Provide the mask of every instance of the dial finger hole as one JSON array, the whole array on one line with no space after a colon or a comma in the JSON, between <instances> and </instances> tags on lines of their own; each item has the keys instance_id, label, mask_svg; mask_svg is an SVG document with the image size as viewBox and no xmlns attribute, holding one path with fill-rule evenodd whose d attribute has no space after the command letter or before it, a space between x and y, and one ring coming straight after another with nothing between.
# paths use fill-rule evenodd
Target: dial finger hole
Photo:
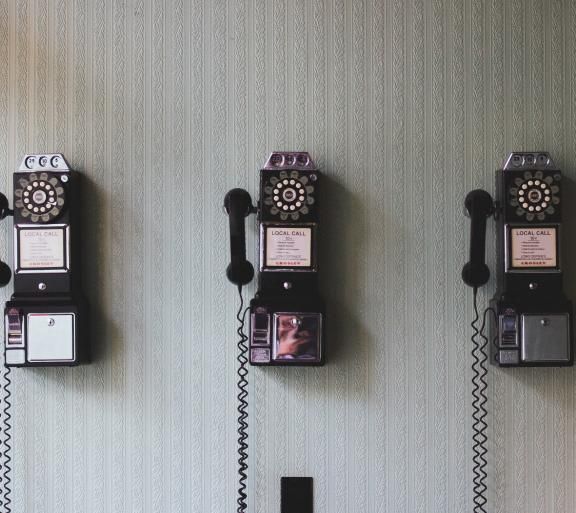
<instances>
[{"instance_id":1,"label":"dial finger hole","mask_svg":"<svg viewBox=\"0 0 576 513\"><path fill-rule=\"evenodd\" d=\"M302 203L299 201L296 202L296 207L301 207Z\"/></svg>"},{"instance_id":2,"label":"dial finger hole","mask_svg":"<svg viewBox=\"0 0 576 513\"><path fill-rule=\"evenodd\" d=\"M546 202L547 200L547 202L550 201L550 196L545 196L546 197L544 198Z\"/></svg>"},{"instance_id":3,"label":"dial finger hole","mask_svg":"<svg viewBox=\"0 0 576 513\"><path fill-rule=\"evenodd\" d=\"M529 206L528 203L524 203L523 202L522 207L526 209Z\"/></svg>"},{"instance_id":4,"label":"dial finger hole","mask_svg":"<svg viewBox=\"0 0 576 513\"><path fill-rule=\"evenodd\" d=\"M278 201L279 200L279 196L274 196L273 199L274 201Z\"/></svg>"},{"instance_id":5,"label":"dial finger hole","mask_svg":"<svg viewBox=\"0 0 576 513\"><path fill-rule=\"evenodd\" d=\"M295 206L293 205L291 205L290 208L291 211L295 210Z\"/></svg>"},{"instance_id":6,"label":"dial finger hole","mask_svg":"<svg viewBox=\"0 0 576 513\"><path fill-rule=\"evenodd\" d=\"M546 184L545 183L541 183L540 186L543 190L544 189L546 188Z\"/></svg>"},{"instance_id":7,"label":"dial finger hole","mask_svg":"<svg viewBox=\"0 0 576 513\"><path fill-rule=\"evenodd\" d=\"M303 202L305 198L302 194L302 196L299 196L298 200L302 202L302 200Z\"/></svg>"},{"instance_id":8,"label":"dial finger hole","mask_svg":"<svg viewBox=\"0 0 576 513\"><path fill-rule=\"evenodd\" d=\"M542 202L541 206L542 208L546 208L548 205L548 203L546 202Z\"/></svg>"},{"instance_id":9,"label":"dial finger hole","mask_svg":"<svg viewBox=\"0 0 576 513\"><path fill-rule=\"evenodd\" d=\"M538 206L535 207L535 209L538 213L539 212L542 210L542 207L538 205Z\"/></svg>"}]
</instances>

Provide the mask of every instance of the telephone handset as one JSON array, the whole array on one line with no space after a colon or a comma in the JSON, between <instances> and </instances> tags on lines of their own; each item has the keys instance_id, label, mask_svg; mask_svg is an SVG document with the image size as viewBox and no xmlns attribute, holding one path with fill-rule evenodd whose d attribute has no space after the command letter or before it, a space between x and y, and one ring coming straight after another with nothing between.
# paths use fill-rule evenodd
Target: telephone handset
<instances>
[{"instance_id":1,"label":"telephone handset","mask_svg":"<svg viewBox=\"0 0 576 513\"><path fill-rule=\"evenodd\" d=\"M86 342L86 307L80 286L79 236L80 232L79 219L78 175L71 170L63 155L59 154L25 155L19 170L13 174L14 212L8 211L6 197L0 196L0 217L5 217L5 213L13 214L14 244L14 293L5 306L5 365L19 367L65 365L75 365L87 359L88 346ZM7 285L10 276L0 284ZM0 280L6 273L0 270Z\"/></svg>"},{"instance_id":2,"label":"telephone handset","mask_svg":"<svg viewBox=\"0 0 576 513\"><path fill-rule=\"evenodd\" d=\"M557 169L548 153L517 152L510 155L501 170L496 171L496 198L495 203L486 191L476 190L468 194L465 204L472 221L471 231L470 262L464 266L462 275L465 282L476 289L488 281L489 272L484 263L486 224L487 217L494 214L497 227L497 291L490 305L493 313L491 353L490 362L503 367L526 366L567 366L573 364L572 302L565 296L562 286L561 235L561 171Z\"/></svg>"},{"instance_id":3,"label":"telephone handset","mask_svg":"<svg viewBox=\"0 0 576 513\"><path fill-rule=\"evenodd\" d=\"M243 189L233 189L225 196L225 207L230 219L231 262L227 270L228 279L238 285L244 285L252 280L253 270L245 255L244 217L257 211L259 227L259 252L260 256L257 293L250 303L249 358L251 365L317 366L324 364L324 303L318 293L318 263L317 246L319 217L318 206L318 190L320 174L307 152L273 152L260 173L260 197L257 210L252 207L250 195Z\"/></svg>"}]
</instances>

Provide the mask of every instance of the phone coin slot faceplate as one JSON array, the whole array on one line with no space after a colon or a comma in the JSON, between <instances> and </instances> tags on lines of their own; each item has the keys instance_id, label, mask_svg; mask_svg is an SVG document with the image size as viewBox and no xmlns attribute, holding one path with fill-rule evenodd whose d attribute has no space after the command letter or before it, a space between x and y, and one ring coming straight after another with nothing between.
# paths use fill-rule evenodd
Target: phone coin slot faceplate
<instances>
[{"instance_id":1,"label":"phone coin slot faceplate","mask_svg":"<svg viewBox=\"0 0 576 513\"><path fill-rule=\"evenodd\" d=\"M521 360L524 362L534 363L543 362L564 362L570 360L570 347L569 318L568 314L525 314L521 316Z\"/></svg>"},{"instance_id":2,"label":"phone coin slot faceplate","mask_svg":"<svg viewBox=\"0 0 576 513\"><path fill-rule=\"evenodd\" d=\"M69 361L74 360L75 314L40 314L32 313L27 315L28 337L28 360L32 362Z\"/></svg>"}]
</instances>

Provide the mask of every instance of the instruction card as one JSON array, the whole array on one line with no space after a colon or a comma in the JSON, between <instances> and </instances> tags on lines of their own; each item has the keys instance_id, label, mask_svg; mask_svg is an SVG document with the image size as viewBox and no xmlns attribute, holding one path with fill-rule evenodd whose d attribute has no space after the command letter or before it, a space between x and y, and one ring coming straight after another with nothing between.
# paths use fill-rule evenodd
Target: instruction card
<instances>
[{"instance_id":1,"label":"instruction card","mask_svg":"<svg viewBox=\"0 0 576 513\"><path fill-rule=\"evenodd\" d=\"M266 261L265 265L268 267L312 267L312 229L308 227L266 227Z\"/></svg>"},{"instance_id":2,"label":"instruction card","mask_svg":"<svg viewBox=\"0 0 576 513\"><path fill-rule=\"evenodd\" d=\"M29 269L61 269L65 267L64 236L64 228L51 228L47 229L23 229L19 230L19 268L24 270Z\"/></svg>"},{"instance_id":3,"label":"instruction card","mask_svg":"<svg viewBox=\"0 0 576 513\"><path fill-rule=\"evenodd\" d=\"M558 266L557 255L557 228L553 227L537 227L532 228L510 228L511 246L511 258L510 267L515 269L522 268L555 268Z\"/></svg>"}]
</instances>

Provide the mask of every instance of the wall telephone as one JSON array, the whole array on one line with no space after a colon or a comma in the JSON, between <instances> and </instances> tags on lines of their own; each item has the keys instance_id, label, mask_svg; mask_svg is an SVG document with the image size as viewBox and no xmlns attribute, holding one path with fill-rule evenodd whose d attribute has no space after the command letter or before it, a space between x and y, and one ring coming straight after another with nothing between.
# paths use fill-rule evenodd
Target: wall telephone
<instances>
[{"instance_id":1,"label":"wall telephone","mask_svg":"<svg viewBox=\"0 0 576 513\"><path fill-rule=\"evenodd\" d=\"M249 358L251 365L322 365L324 361L324 303L318 293L318 267L317 248L319 215L318 210L318 193L320 174L307 152L273 152L260 173L260 197L257 210L253 207L249 193L242 189L233 189L225 196L225 208L229 216L231 243L231 262L227 270L227 277L236 285L246 285L253 277L253 267L246 258L244 217L257 211L259 228L259 260L258 289L255 298L250 301Z\"/></svg>"},{"instance_id":2,"label":"wall telephone","mask_svg":"<svg viewBox=\"0 0 576 513\"><path fill-rule=\"evenodd\" d=\"M238 468L239 480L237 513L243 513L247 510L246 496L248 434L247 413L247 363L263 366L319 366L325 363L325 311L324 302L318 292L318 197L320 174L309 154L305 152L273 152L260 172L260 198L256 209L249 194L245 189L233 189L225 195L224 206L229 217L231 260L226 272L229 280L239 287L240 305L237 317L239 323L238 368ZM307 477L283 477L281 481L281 513L311 513L313 508L312 491L312 479ZM254 278L254 268L246 258L245 219L250 213L257 213L259 229L259 267L257 291L248 308L243 311L242 288ZM250 322L249 335L244 334L245 315L249 311Z\"/></svg>"},{"instance_id":3,"label":"wall telephone","mask_svg":"<svg viewBox=\"0 0 576 513\"><path fill-rule=\"evenodd\" d=\"M14 256L14 291L10 301L5 304L5 365L19 367L66 365L77 365L88 358L88 345L86 341L86 306L80 287L80 271L78 177L61 154L25 155L19 170L13 174L14 211L9 210L7 198L0 194L0 219L13 214ZM0 273L0 285L5 286L10 280L10 269L3 263Z\"/></svg>"},{"instance_id":4,"label":"wall telephone","mask_svg":"<svg viewBox=\"0 0 576 513\"><path fill-rule=\"evenodd\" d=\"M547 152L516 152L509 155L502 169L496 171L496 200L488 192L479 189L471 191L465 199L465 207L471 219L470 260L462 269L462 278L474 291L473 349L474 471L474 512L485 512L486 443L486 360L500 367L569 366L574 363L574 348L572 324L572 302L564 295L562 283L561 234L562 213L561 208L562 175ZM482 317L478 311L477 290L489 281L490 272L485 262L485 243L487 219L494 215L497 232L497 256L496 293ZM490 327L489 337L483 333L488 314ZM477 327L481 316L483 325ZM489 358L485 345L489 346Z\"/></svg>"}]
</instances>

